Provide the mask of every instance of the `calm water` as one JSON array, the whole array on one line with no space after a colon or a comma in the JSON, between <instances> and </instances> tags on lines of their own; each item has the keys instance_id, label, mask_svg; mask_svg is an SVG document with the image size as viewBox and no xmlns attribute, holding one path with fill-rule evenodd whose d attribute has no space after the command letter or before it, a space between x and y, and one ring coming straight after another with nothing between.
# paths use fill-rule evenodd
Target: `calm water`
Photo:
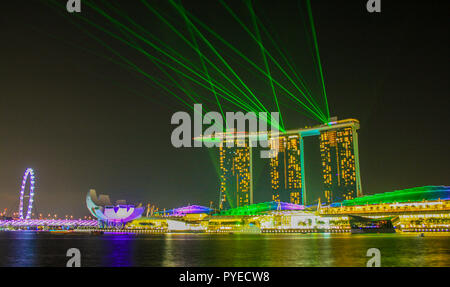
<instances>
[{"instance_id":1,"label":"calm water","mask_svg":"<svg viewBox=\"0 0 450 287\"><path fill-rule=\"evenodd\" d=\"M417 235L393 234L382 235L378 234L364 235L336 234L272 235L248 234L218 235L180 234L152 235L104 235L100 236L82 235L63 235L28 232L0 232L0 266L64 266L68 258L65 257L66 250L74 247L81 250L81 266L241 266L353 266L365 266L368 259L365 255L368 248L380 248L382 266L450 266L450 236L427 234L422 238Z\"/></svg>"}]
</instances>

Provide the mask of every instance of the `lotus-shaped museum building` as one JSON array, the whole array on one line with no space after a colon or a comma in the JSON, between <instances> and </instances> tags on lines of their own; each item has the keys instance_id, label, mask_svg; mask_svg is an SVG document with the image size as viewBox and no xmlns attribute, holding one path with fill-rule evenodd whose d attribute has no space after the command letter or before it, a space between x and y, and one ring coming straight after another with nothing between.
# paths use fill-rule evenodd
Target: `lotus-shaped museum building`
<instances>
[{"instance_id":1,"label":"lotus-shaped museum building","mask_svg":"<svg viewBox=\"0 0 450 287\"><path fill-rule=\"evenodd\" d=\"M108 195L102 195L102 194L97 197L96 191L92 188L86 196L86 201L87 207L92 215L99 220L99 224L103 227L121 227L126 223L140 217L144 211L145 208L140 205L136 206L131 204L126 204L126 200L117 200L115 205L111 204L111 201Z\"/></svg>"}]
</instances>

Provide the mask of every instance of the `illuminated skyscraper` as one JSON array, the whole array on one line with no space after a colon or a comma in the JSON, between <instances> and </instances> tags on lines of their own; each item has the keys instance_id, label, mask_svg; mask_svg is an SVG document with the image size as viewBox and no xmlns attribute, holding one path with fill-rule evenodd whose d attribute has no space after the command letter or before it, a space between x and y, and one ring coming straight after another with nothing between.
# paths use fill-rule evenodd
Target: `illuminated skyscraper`
<instances>
[{"instance_id":1,"label":"illuminated skyscraper","mask_svg":"<svg viewBox=\"0 0 450 287\"><path fill-rule=\"evenodd\" d=\"M301 165L300 156L299 135L292 135L277 138L279 145L279 152L275 157L270 159L270 170L272 193L272 200L277 201L288 201L295 204L302 204L301 191Z\"/></svg>"},{"instance_id":2,"label":"illuminated skyscraper","mask_svg":"<svg viewBox=\"0 0 450 287\"><path fill-rule=\"evenodd\" d=\"M251 164L251 148L245 142L238 142L246 140L236 140L236 145L233 147L227 147L226 143L222 143L219 149L220 181L220 203L219 208L224 209L233 208L248 205L253 203ZM239 144L244 146L239 146Z\"/></svg>"},{"instance_id":3,"label":"illuminated skyscraper","mask_svg":"<svg viewBox=\"0 0 450 287\"><path fill-rule=\"evenodd\" d=\"M338 129L323 131L320 134L320 147L322 162L322 166L324 189L324 196L327 203L337 202L355 198L358 194L356 175L355 158L354 141L357 136L355 128L350 127L346 127Z\"/></svg>"},{"instance_id":4,"label":"illuminated skyscraper","mask_svg":"<svg viewBox=\"0 0 450 287\"><path fill-rule=\"evenodd\" d=\"M307 137L320 136L320 148L324 189L324 194L322 202L331 203L362 196L361 179L359 165L358 136L357 130L360 128L359 121L355 119L348 119L340 120L334 119L328 123L296 130L290 130L269 139L269 144L273 152L279 151L274 157L270 158L270 183L272 191L272 200L276 201L307 205L317 203L318 198L314 191L310 192L307 188L304 155L305 151L304 140ZM247 144L251 136L244 135L235 140L235 147L227 147L225 141L220 144L220 209L243 206L253 203L252 148ZM279 145L278 149L274 148L275 143Z\"/></svg>"}]
</instances>

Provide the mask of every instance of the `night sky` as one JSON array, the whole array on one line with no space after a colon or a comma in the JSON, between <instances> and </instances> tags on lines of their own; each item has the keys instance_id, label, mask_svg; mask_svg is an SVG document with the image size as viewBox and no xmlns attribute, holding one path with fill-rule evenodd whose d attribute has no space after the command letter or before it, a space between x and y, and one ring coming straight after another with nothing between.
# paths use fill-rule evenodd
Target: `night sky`
<instances>
[{"instance_id":1,"label":"night sky","mask_svg":"<svg viewBox=\"0 0 450 287\"><path fill-rule=\"evenodd\" d=\"M89 189L94 188L100 193L108 194L114 199L126 199L131 202L152 202L163 209L189 204L208 204L210 200L218 201L219 181L207 148L174 148L169 141L173 127L169 122L174 112L188 109L156 87L147 84L141 76L69 44L67 42L82 44L99 53L104 53L104 49L54 10L45 5L45 1L7 1L14 3L2 4L0 60L0 209L17 210L21 177L26 168L33 167L37 176L36 211L44 213L71 214L78 216L88 215L84 199ZM449 140L448 1L382 1L382 12L370 14L366 9L364 0L318 0L311 3L313 12L331 115L342 118L356 118L362 123L359 133L361 173L363 192L369 194L425 185L449 185ZM292 57L296 59L306 77L311 73L298 18L297 1L259 1L253 4L257 13ZM251 41L215 1L186 1L182 3L229 40L239 44L249 54ZM173 40L158 21L137 1L121 1L121 8L150 31L164 35L168 41ZM317 173L310 175L313 189L318 190L318 141L311 140L306 144L311 153L307 154L307 165ZM289 128L294 129L317 123L292 110L282 108ZM157 74L157 69L134 52L110 41L123 54L142 64L147 70ZM262 187L255 190L255 201L270 201L270 193ZM82 3L82 13L101 24L105 22ZM245 16L245 6L239 1L230 1L230 5L240 15ZM164 1L148 2L171 15ZM248 75L250 84L268 89L267 83L259 84ZM246 70L237 66L237 71L246 78ZM263 166L260 177L266 177ZM107 37L93 30L98 37Z\"/></svg>"}]
</instances>

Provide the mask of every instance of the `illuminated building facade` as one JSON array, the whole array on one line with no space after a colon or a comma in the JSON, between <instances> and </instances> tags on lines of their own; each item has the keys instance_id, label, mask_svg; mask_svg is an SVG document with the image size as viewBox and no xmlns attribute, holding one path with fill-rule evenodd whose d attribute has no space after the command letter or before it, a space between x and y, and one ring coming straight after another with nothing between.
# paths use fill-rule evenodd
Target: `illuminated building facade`
<instances>
[{"instance_id":1,"label":"illuminated building facade","mask_svg":"<svg viewBox=\"0 0 450 287\"><path fill-rule=\"evenodd\" d=\"M279 137L273 140L278 140L279 150L277 155L270 159L270 171L272 194L272 201L285 201L289 200L290 203L297 204L302 203L301 190L301 183L302 185L301 174L300 143L298 135L293 135L289 136Z\"/></svg>"},{"instance_id":2,"label":"illuminated building facade","mask_svg":"<svg viewBox=\"0 0 450 287\"><path fill-rule=\"evenodd\" d=\"M325 200L328 204L335 202L352 199L357 196L356 170L354 148L354 134L357 132L351 127L346 127L338 129L323 131L320 135L320 149L322 161L322 169L324 189L324 196Z\"/></svg>"},{"instance_id":3,"label":"illuminated building facade","mask_svg":"<svg viewBox=\"0 0 450 287\"><path fill-rule=\"evenodd\" d=\"M204 213L208 214L212 212L214 210L212 209L204 206L196 205L187 205L189 206L185 206L168 210L166 211L159 211L155 213L156 215L171 216L184 216L188 214L195 214Z\"/></svg>"},{"instance_id":4,"label":"illuminated building facade","mask_svg":"<svg viewBox=\"0 0 450 287\"><path fill-rule=\"evenodd\" d=\"M359 121L355 119L332 120L327 123L311 127L286 131L273 137L268 136L269 144L273 148L277 143L279 153L274 157L270 159L270 182L273 201L284 201L296 204L306 205L316 203L319 198L314 198L308 193L305 173L304 150L304 137L318 136L320 140L324 188L324 200L327 204L354 198L362 195L361 182L359 164L358 137ZM234 147L226 147L226 140L219 143L220 179L220 192L219 209L225 209L248 205L253 203L252 162L252 153L248 143L250 138L254 139L256 135L239 134L235 141ZM215 138L202 136L194 140L218 140Z\"/></svg>"},{"instance_id":5,"label":"illuminated building facade","mask_svg":"<svg viewBox=\"0 0 450 287\"><path fill-rule=\"evenodd\" d=\"M221 211L218 215L224 216L225 215L238 216L253 215L257 215L265 212L276 211L285 211L302 210L305 208L303 205L299 205L285 202L275 201L265 202L235 208L223 211Z\"/></svg>"},{"instance_id":6,"label":"illuminated building facade","mask_svg":"<svg viewBox=\"0 0 450 287\"><path fill-rule=\"evenodd\" d=\"M317 209L291 203L275 201L258 203L214 212L207 207L194 205L174 209L164 214L159 213L154 217L139 218L129 223L126 228L131 232L141 232L145 230L149 232L203 232L272 233L340 233L352 231L352 219L358 218L358 226L379 226L382 221L390 220L396 232L444 232L448 234L450 226L450 186L425 186L419 187L358 197L350 200L346 200ZM392 232L392 229L386 231ZM378 230L384 232L387 230Z\"/></svg>"},{"instance_id":7,"label":"illuminated building facade","mask_svg":"<svg viewBox=\"0 0 450 287\"><path fill-rule=\"evenodd\" d=\"M397 217L397 228L403 232L448 232L450 227L450 186L423 186L390 192L380 193L360 197L338 203L333 203L328 207L320 210L321 216L343 216L347 215L362 216L367 218L378 219L388 216Z\"/></svg>"},{"instance_id":8,"label":"illuminated building facade","mask_svg":"<svg viewBox=\"0 0 450 287\"><path fill-rule=\"evenodd\" d=\"M251 161L252 161L251 149L245 139L237 139L234 147L227 147L225 141L220 145L219 150L220 185L220 200L219 209L225 209L249 205L253 202Z\"/></svg>"}]
</instances>

